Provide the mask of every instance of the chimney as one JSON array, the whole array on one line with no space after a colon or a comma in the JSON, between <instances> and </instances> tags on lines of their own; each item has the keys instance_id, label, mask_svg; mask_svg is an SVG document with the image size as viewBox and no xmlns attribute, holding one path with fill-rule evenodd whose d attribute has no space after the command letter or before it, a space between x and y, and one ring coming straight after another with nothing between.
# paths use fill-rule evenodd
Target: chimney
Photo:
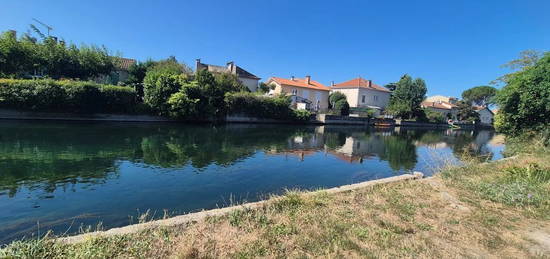
<instances>
[{"instance_id":1,"label":"chimney","mask_svg":"<svg viewBox=\"0 0 550 259\"><path fill-rule=\"evenodd\" d=\"M236 73L236 71L235 66L233 61L231 61L227 63L227 66L230 72L232 73Z\"/></svg>"},{"instance_id":2,"label":"chimney","mask_svg":"<svg viewBox=\"0 0 550 259\"><path fill-rule=\"evenodd\" d=\"M372 88L372 80L368 80L368 87L371 88Z\"/></svg>"},{"instance_id":3,"label":"chimney","mask_svg":"<svg viewBox=\"0 0 550 259\"><path fill-rule=\"evenodd\" d=\"M306 82L306 84L308 84L309 85L311 81L311 76L307 75L305 78Z\"/></svg>"},{"instance_id":4,"label":"chimney","mask_svg":"<svg viewBox=\"0 0 550 259\"><path fill-rule=\"evenodd\" d=\"M331 81L331 86L334 86L335 85L334 81Z\"/></svg>"},{"instance_id":5,"label":"chimney","mask_svg":"<svg viewBox=\"0 0 550 259\"><path fill-rule=\"evenodd\" d=\"M295 77L293 76L291 76L291 81L294 81L295 79Z\"/></svg>"},{"instance_id":6,"label":"chimney","mask_svg":"<svg viewBox=\"0 0 550 259\"><path fill-rule=\"evenodd\" d=\"M200 58L196 59L195 73L196 72L198 72L201 68L201 59Z\"/></svg>"}]
</instances>

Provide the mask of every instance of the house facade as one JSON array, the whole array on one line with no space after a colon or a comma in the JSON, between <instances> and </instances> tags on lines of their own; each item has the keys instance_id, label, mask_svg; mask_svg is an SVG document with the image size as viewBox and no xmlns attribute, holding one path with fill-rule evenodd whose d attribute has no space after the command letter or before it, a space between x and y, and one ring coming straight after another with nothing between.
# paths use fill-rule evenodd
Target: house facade
<instances>
[{"instance_id":1,"label":"house facade","mask_svg":"<svg viewBox=\"0 0 550 259\"><path fill-rule=\"evenodd\" d=\"M427 99L421 103L421 107L427 109L437 112L443 115L443 117L448 119L457 120L458 110L456 105L452 103L444 101L438 100L440 101L426 101L429 99Z\"/></svg>"},{"instance_id":2,"label":"house facade","mask_svg":"<svg viewBox=\"0 0 550 259\"><path fill-rule=\"evenodd\" d=\"M428 102L442 102L449 103L455 105L457 104L458 100L459 99L454 97L450 97L439 95L434 95L436 96L431 96L426 98L425 101Z\"/></svg>"},{"instance_id":3,"label":"house facade","mask_svg":"<svg viewBox=\"0 0 550 259\"><path fill-rule=\"evenodd\" d=\"M477 106L473 106L474 110L479 114L480 122L482 125L486 125L488 126L493 124L493 120L494 114L489 108L485 107Z\"/></svg>"},{"instance_id":4,"label":"house facade","mask_svg":"<svg viewBox=\"0 0 550 259\"><path fill-rule=\"evenodd\" d=\"M108 84L112 84L116 85L120 82L124 82L128 79L129 75L129 68L138 62L134 59L125 58L119 57L114 57L114 70L110 74L106 75L100 75L93 79L96 83Z\"/></svg>"},{"instance_id":5,"label":"house facade","mask_svg":"<svg viewBox=\"0 0 550 259\"><path fill-rule=\"evenodd\" d=\"M350 106L350 107L355 108L362 107L371 108L379 110L384 110L388 106L391 94L391 91L384 87L373 83L372 80L368 80L361 78L356 78L351 80L333 85L331 87L331 92L339 92L345 95Z\"/></svg>"},{"instance_id":6,"label":"house facade","mask_svg":"<svg viewBox=\"0 0 550 259\"><path fill-rule=\"evenodd\" d=\"M256 92L258 88L259 80L262 79L258 77L238 66L232 61L227 63L226 66L221 66L202 63L200 59L196 59L195 72L200 70L205 69L212 73L228 73L237 76L238 80L252 92Z\"/></svg>"},{"instance_id":7,"label":"house facade","mask_svg":"<svg viewBox=\"0 0 550 259\"><path fill-rule=\"evenodd\" d=\"M268 93L271 95L278 95L283 94L291 96L292 100L292 107L299 109L306 109L312 111L319 112L328 111L328 99L330 91L330 88L316 81L312 80L310 76L307 76L302 79L292 77L288 79L276 77L271 77L265 84L272 86L272 90Z\"/></svg>"}]
</instances>

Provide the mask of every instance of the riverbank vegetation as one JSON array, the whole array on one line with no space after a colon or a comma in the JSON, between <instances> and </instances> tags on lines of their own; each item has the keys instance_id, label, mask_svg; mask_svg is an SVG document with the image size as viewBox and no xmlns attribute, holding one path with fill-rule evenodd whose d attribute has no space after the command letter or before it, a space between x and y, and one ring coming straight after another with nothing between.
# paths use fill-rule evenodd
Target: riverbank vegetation
<instances>
[{"instance_id":1,"label":"riverbank vegetation","mask_svg":"<svg viewBox=\"0 0 550 259\"><path fill-rule=\"evenodd\" d=\"M310 194L292 191L283 196L273 199L259 209L236 210L224 216L219 216L177 227L152 229L133 234L107 237L94 237L75 244L60 243L50 238L14 242L0 251L0 256L56 258L115 257L146 257L150 258L181 257L201 258L206 257L299 257L303 256L356 257L447 257L452 256L475 257L532 257L548 255L548 247L544 246L544 237L550 234L549 218L550 212L550 150L539 142L532 142L530 153L521 148L523 143L517 148L510 144L510 152L519 152L515 158L487 164L469 163L464 167L444 169L441 174L424 180L395 183L333 194L320 191Z\"/></svg>"},{"instance_id":2,"label":"riverbank vegetation","mask_svg":"<svg viewBox=\"0 0 550 259\"><path fill-rule=\"evenodd\" d=\"M86 113L128 113L143 112L139 110L145 108L136 102L136 94L133 88L127 87L110 85L98 84L91 82L64 80L40 79L35 80L13 79L0 79L0 107L43 112Z\"/></svg>"}]
</instances>

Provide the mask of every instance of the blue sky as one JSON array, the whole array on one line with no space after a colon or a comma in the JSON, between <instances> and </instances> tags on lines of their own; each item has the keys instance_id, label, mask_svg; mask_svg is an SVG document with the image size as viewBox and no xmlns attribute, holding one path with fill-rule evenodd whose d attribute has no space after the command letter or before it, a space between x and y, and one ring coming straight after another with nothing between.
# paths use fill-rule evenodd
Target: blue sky
<instances>
[{"instance_id":1,"label":"blue sky","mask_svg":"<svg viewBox=\"0 0 550 259\"><path fill-rule=\"evenodd\" d=\"M90 0L86 1L62 0L0 0L0 30L14 29L25 32L34 17L54 27L53 34L72 42L102 44L126 57L144 60L148 58L158 59L173 55L192 67L196 58L211 64L224 64L230 60L266 80L270 76L286 77L311 75L313 79L329 85L331 81L340 82L360 76L382 85L396 81L405 73L426 79L429 95L436 94L458 96L467 88L485 84L506 72L500 65L516 57L519 52L526 49L550 50L550 0L453 1L449 0L419 1L300 1L296 0L204 1L182 1L124 0L116 1Z\"/></svg>"}]
</instances>

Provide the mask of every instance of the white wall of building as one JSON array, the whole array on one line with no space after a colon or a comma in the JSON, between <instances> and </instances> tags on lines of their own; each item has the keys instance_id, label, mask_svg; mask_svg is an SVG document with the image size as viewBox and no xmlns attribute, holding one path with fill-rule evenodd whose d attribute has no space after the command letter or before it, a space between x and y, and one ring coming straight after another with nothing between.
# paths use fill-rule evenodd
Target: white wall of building
<instances>
[{"instance_id":1,"label":"white wall of building","mask_svg":"<svg viewBox=\"0 0 550 259\"><path fill-rule=\"evenodd\" d=\"M354 108L358 107L375 106L384 109L389 105L390 93L362 88L340 88L331 90L331 92L340 92L346 95L347 100L350 106Z\"/></svg>"},{"instance_id":2,"label":"white wall of building","mask_svg":"<svg viewBox=\"0 0 550 259\"><path fill-rule=\"evenodd\" d=\"M239 77L239 81L240 81L252 92L256 92L258 88L258 84L259 80L258 79L254 79L243 77Z\"/></svg>"},{"instance_id":3,"label":"white wall of building","mask_svg":"<svg viewBox=\"0 0 550 259\"><path fill-rule=\"evenodd\" d=\"M484 109L477 111L479 113L480 121L483 124L492 124L493 122L493 114L489 111L487 109Z\"/></svg>"}]
</instances>

